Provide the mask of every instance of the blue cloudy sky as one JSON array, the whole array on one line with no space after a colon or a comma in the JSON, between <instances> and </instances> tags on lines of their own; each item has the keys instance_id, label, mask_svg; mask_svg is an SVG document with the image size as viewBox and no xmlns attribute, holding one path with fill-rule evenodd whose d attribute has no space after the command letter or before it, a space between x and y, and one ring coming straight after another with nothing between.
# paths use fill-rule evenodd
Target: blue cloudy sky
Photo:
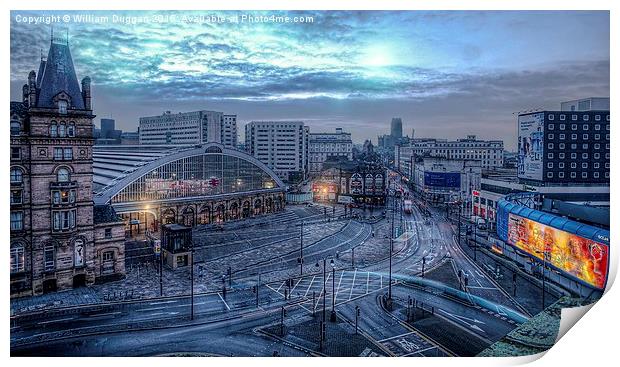
<instances>
[{"instance_id":1,"label":"blue cloudy sky","mask_svg":"<svg viewBox=\"0 0 620 367\"><path fill-rule=\"evenodd\" d=\"M28 12L12 11L11 16L11 95L16 101L30 70L37 69L41 50L48 51L51 25L18 23L17 16L92 14L109 18L106 24L62 22L53 27L67 29L79 79L88 74L93 80L95 113L100 117L113 116L123 130L135 130L139 116L160 114L163 110L182 111L209 109L238 114L241 124L254 119L301 119L307 121L313 131L331 130L339 126L351 131L356 142L386 132L392 116L402 117L407 135L415 128L417 137L438 136L453 138L473 134L486 138L504 138L508 148L514 148L516 128L513 112L537 107L558 109L560 101L589 96L609 96L609 12L526 12L433 12L323 11L301 12L219 12L228 19L235 14L309 16L314 20L303 24L235 23L228 21L219 24L175 22L171 23L126 24L113 22L113 15L136 16L173 15L177 17L217 14L209 11L193 12Z\"/></svg>"}]
</instances>

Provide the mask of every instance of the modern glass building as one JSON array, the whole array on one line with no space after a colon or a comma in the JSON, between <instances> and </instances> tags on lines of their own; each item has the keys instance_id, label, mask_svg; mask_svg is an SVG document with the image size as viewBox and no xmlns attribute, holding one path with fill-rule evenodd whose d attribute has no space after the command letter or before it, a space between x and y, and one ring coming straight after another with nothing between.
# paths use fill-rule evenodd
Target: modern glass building
<instances>
[{"instance_id":1,"label":"modern glass building","mask_svg":"<svg viewBox=\"0 0 620 367\"><path fill-rule=\"evenodd\" d=\"M223 222L283 210L285 186L272 170L248 154L216 143L208 143L202 145L177 147L163 146L107 146L95 147L93 155L95 203L107 203L112 205L118 214L123 216L132 235L146 230L157 231L161 223L177 223L189 226Z\"/></svg>"}]
</instances>

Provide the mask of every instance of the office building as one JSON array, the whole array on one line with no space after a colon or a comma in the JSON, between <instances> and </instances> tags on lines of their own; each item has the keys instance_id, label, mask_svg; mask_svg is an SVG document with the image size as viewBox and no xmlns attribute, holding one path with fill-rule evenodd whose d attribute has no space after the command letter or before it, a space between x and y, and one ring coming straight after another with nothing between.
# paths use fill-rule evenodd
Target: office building
<instances>
[{"instance_id":1,"label":"office building","mask_svg":"<svg viewBox=\"0 0 620 367\"><path fill-rule=\"evenodd\" d=\"M610 97L589 97L589 98L567 101L561 103L561 111L610 111Z\"/></svg>"},{"instance_id":2,"label":"office building","mask_svg":"<svg viewBox=\"0 0 620 367\"><path fill-rule=\"evenodd\" d=\"M266 165L271 169L283 180L291 182L296 182L304 179L308 170L308 164L309 128L301 121L252 121L245 126L245 141L246 151L251 155Z\"/></svg>"},{"instance_id":3,"label":"office building","mask_svg":"<svg viewBox=\"0 0 620 367\"><path fill-rule=\"evenodd\" d=\"M309 169L310 173L317 173L323 170L323 163L328 160L353 160L351 133L343 132L342 128L336 128L335 133L310 133L309 140Z\"/></svg>"},{"instance_id":4,"label":"office building","mask_svg":"<svg viewBox=\"0 0 620 367\"><path fill-rule=\"evenodd\" d=\"M402 119L400 118L392 118L391 123L391 137L395 139L398 139L403 137L403 132Z\"/></svg>"},{"instance_id":5,"label":"office building","mask_svg":"<svg viewBox=\"0 0 620 367\"><path fill-rule=\"evenodd\" d=\"M139 134L140 144L149 144L194 145L209 142L221 143L228 147L236 147L237 134L236 119L236 115L225 115L221 112L200 110L200 111L172 113L166 110L162 115L157 116L143 117L139 118Z\"/></svg>"}]
</instances>

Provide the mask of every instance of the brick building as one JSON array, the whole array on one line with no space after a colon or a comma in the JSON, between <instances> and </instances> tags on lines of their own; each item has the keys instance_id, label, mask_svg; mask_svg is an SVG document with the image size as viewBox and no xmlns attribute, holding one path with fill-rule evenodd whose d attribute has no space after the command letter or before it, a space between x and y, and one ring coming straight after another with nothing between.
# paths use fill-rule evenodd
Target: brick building
<instances>
[{"instance_id":1,"label":"brick building","mask_svg":"<svg viewBox=\"0 0 620 367\"><path fill-rule=\"evenodd\" d=\"M67 39L52 36L47 58L42 57L38 71L31 71L23 88L23 101L10 103L10 253L11 297L38 294L93 284L95 280L121 276L124 272L124 235L123 224L111 208L93 206L93 164L92 157L93 135L93 118L89 76L78 82Z\"/></svg>"}]
</instances>

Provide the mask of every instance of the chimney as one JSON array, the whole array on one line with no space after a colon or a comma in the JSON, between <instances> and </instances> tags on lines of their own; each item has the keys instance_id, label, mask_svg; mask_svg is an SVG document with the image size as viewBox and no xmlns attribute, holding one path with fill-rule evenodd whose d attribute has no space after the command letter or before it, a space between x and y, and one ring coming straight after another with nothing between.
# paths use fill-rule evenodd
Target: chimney
<instances>
[{"instance_id":1,"label":"chimney","mask_svg":"<svg viewBox=\"0 0 620 367\"><path fill-rule=\"evenodd\" d=\"M22 88L23 98L23 103L28 104L29 98L29 89L28 84L24 84Z\"/></svg>"},{"instance_id":2,"label":"chimney","mask_svg":"<svg viewBox=\"0 0 620 367\"><path fill-rule=\"evenodd\" d=\"M84 108L87 110L92 110L91 101L91 92L90 88L91 80L87 75L82 81L81 83L82 87L82 95L84 103Z\"/></svg>"},{"instance_id":3,"label":"chimney","mask_svg":"<svg viewBox=\"0 0 620 367\"><path fill-rule=\"evenodd\" d=\"M36 74L34 70L31 70L28 77L29 97L28 103L29 107L34 107L36 104L36 96L37 92L36 87Z\"/></svg>"}]
</instances>

